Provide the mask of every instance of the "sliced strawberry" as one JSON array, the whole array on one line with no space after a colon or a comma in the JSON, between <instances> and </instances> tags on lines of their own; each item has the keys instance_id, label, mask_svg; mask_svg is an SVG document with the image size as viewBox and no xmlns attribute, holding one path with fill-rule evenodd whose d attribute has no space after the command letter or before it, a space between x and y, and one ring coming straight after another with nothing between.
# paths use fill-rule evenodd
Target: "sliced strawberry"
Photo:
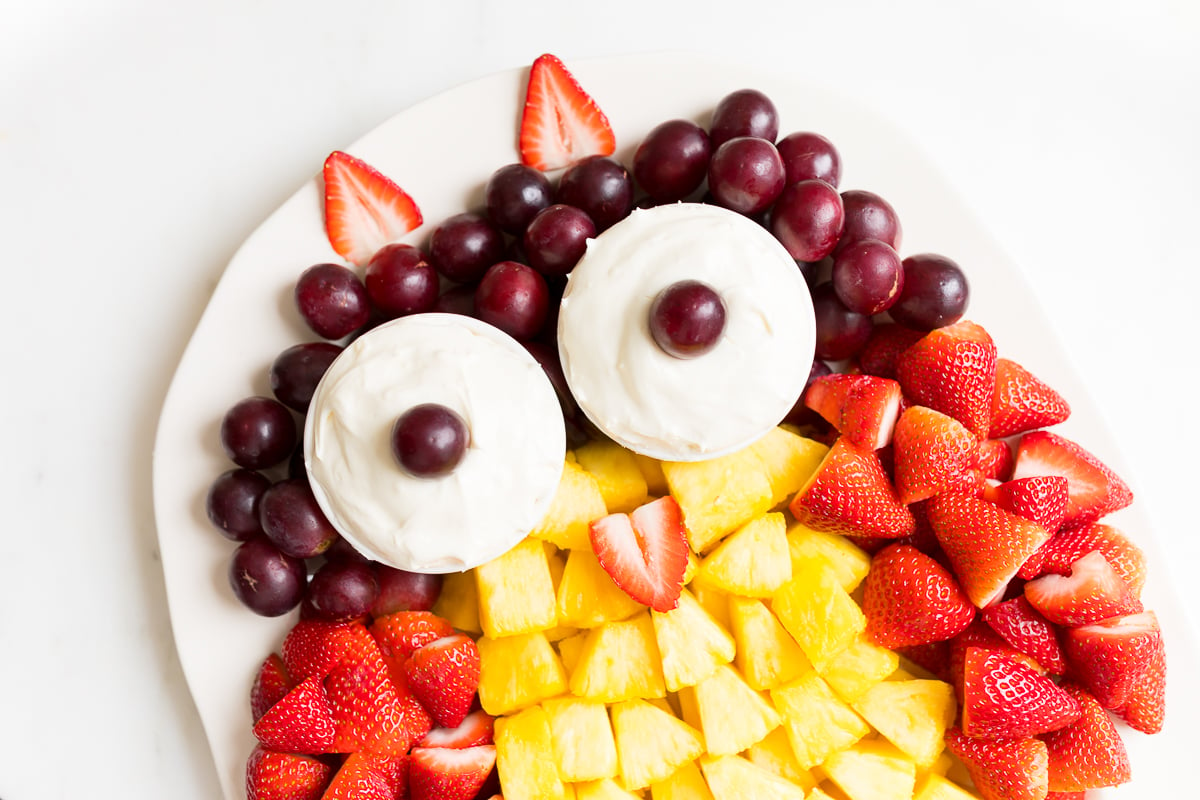
<instances>
[{"instance_id":1,"label":"sliced strawberry","mask_svg":"<svg viewBox=\"0 0 1200 800\"><path fill-rule=\"evenodd\" d=\"M1090 453L1068 439L1047 431L1034 431L1021 437L1018 446L1013 475L1015 479L1043 475L1060 475L1068 479L1068 505L1063 524L1072 527L1092 522L1131 503L1133 496L1127 485L1111 470Z\"/></svg>"},{"instance_id":2,"label":"sliced strawberry","mask_svg":"<svg viewBox=\"0 0 1200 800\"><path fill-rule=\"evenodd\" d=\"M428 747L463 748L494 743L494 718L482 710L476 710L466 716L462 723L453 728L434 728L417 743L416 747Z\"/></svg>"},{"instance_id":3,"label":"sliced strawberry","mask_svg":"<svg viewBox=\"0 0 1200 800\"><path fill-rule=\"evenodd\" d=\"M451 623L429 611L406 610L397 612L375 619L370 627L370 631L385 656L396 656L407 658L419 648L436 640L454 634L455 630Z\"/></svg>"},{"instance_id":4,"label":"sliced strawberry","mask_svg":"<svg viewBox=\"0 0 1200 800\"><path fill-rule=\"evenodd\" d=\"M1061 675L1066 671L1066 664L1055 627L1032 606L1023 595L982 609L981 615L987 624L1012 646L1033 659L1050 674Z\"/></svg>"},{"instance_id":5,"label":"sliced strawberry","mask_svg":"<svg viewBox=\"0 0 1200 800\"><path fill-rule=\"evenodd\" d=\"M920 501L907 506L914 517L914 528L911 534L895 541L912 546L923 553L935 559L945 567L950 567L933 530L928 521L927 511L928 501ZM891 540L882 540L885 547ZM878 543L881 540L872 540Z\"/></svg>"},{"instance_id":6,"label":"sliced strawberry","mask_svg":"<svg viewBox=\"0 0 1200 800\"><path fill-rule=\"evenodd\" d=\"M1048 754L1046 746L1042 741L1031 737L1006 739L981 739L968 736L959 728L952 728L946 731L945 739L948 749L962 761L977 789L985 800L1043 800L1046 796L1048 781Z\"/></svg>"},{"instance_id":7,"label":"sliced strawberry","mask_svg":"<svg viewBox=\"0 0 1200 800\"><path fill-rule=\"evenodd\" d=\"M999 599L1021 565L1050 535L1035 523L1006 511L980 498L963 494L941 494L930 500L927 507L929 521L965 592L978 607L982 608Z\"/></svg>"},{"instance_id":8,"label":"sliced strawberry","mask_svg":"<svg viewBox=\"0 0 1200 800\"><path fill-rule=\"evenodd\" d=\"M967 651L972 648L982 649L999 654L1024 664L1036 672L1044 674L1044 668L1035 660L1011 645L978 616L968 628L950 641L949 646L947 670L948 680L954 686L959 697L962 697L963 679Z\"/></svg>"},{"instance_id":9,"label":"sliced strawberry","mask_svg":"<svg viewBox=\"0 0 1200 800\"><path fill-rule=\"evenodd\" d=\"M999 357L996 363L996 380L991 412L991 421L988 434L989 438L1000 438L1057 424L1066 420L1070 414L1070 406L1058 393L1016 362Z\"/></svg>"},{"instance_id":10,"label":"sliced strawberry","mask_svg":"<svg viewBox=\"0 0 1200 800\"><path fill-rule=\"evenodd\" d=\"M974 618L976 609L959 587L952 574L931 557L908 545L892 544L875 555L864 583L862 608L866 618L866 634L875 644L889 649L927 644L952 638L964 630Z\"/></svg>"},{"instance_id":11,"label":"sliced strawberry","mask_svg":"<svg viewBox=\"0 0 1200 800\"><path fill-rule=\"evenodd\" d=\"M409 777L410 800L472 800L486 781L495 764L496 750L493 745L480 745L461 749L441 748L414 748L410 754Z\"/></svg>"},{"instance_id":12,"label":"sliced strawberry","mask_svg":"<svg viewBox=\"0 0 1200 800\"><path fill-rule=\"evenodd\" d=\"M298 682L311 676L324 677L344 658L358 659L378 653L378 647L362 622L333 622L316 619L309 619L298 622L285 637L281 649L282 657L286 670Z\"/></svg>"},{"instance_id":13,"label":"sliced strawberry","mask_svg":"<svg viewBox=\"0 0 1200 800\"><path fill-rule=\"evenodd\" d=\"M983 328L969 321L963 321L931 332L901 353L896 362L897 377L908 401L928 407L955 418L980 439L987 438L995 383L996 348L991 338Z\"/></svg>"},{"instance_id":14,"label":"sliced strawberry","mask_svg":"<svg viewBox=\"0 0 1200 800\"><path fill-rule=\"evenodd\" d=\"M1063 646L1070 673L1105 708L1114 709L1124 705L1131 692L1140 683L1162 646L1160 627L1154 612L1142 612L1065 630L1063 636Z\"/></svg>"},{"instance_id":15,"label":"sliced strawberry","mask_svg":"<svg viewBox=\"0 0 1200 800\"><path fill-rule=\"evenodd\" d=\"M1135 594L1139 596L1145 581L1146 563L1144 553L1118 529L1109 525L1095 523L1084 527L1059 531L1023 566L1019 574L1022 578L1030 579L1042 574L1069 574L1071 564L1087 553L1094 551L1099 551Z\"/></svg>"},{"instance_id":16,"label":"sliced strawberry","mask_svg":"<svg viewBox=\"0 0 1200 800\"><path fill-rule=\"evenodd\" d=\"M1019 738L1036 735L1059 729L1077 719L1080 713L1079 703L1049 678L1040 674L1022 663L993 651L971 647L964 654L961 724L962 731L969 736L985 738Z\"/></svg>"},{"instance_id":17,"label":"sliced strawberry","mask_svg":"<svg viewBox=\"0 0 1200 800\"><path fill-rule=\"evenodd\" d=\"M315 755L331 751L335 736L335 725L329 700L321 680L315 677L310 677L299 684L270 708L253 726L253 733L264 747L271 750Z\"/></svg>"},{"instance_id":18,"label":"sliced strawberry","mask_svg":"<svg viewBox=\"0 0 1200 800\"><path fill-rule=\"evenodd\" d=\"M365 749L384 755L401 755L432 728L432 719L405 686L391 680L381 652L376 657L341 662L327 676L325 682L337 730L334 746L335 752L352 752Z\"/></svg>"},{"instance_id":19,"label":"sliced strawberry","mask_svg":"<svg viewBox=\"0 0 1200 800\"><path fill-rule=\"evenodd\" d=\"M1048 792L1046 795L1046 800L1086 800L1085 793L1086 792L1081 791L1077 792Z\"/></svg>"},{"instance_id":20,"label":"sliced strawberry","mask_svg":"<svg viewBox=\"0 0 1200 800\"><path fill-rule=\"evenodd\" d=\"M453 728L461 724L470 711L479 682L480 670L480 655L475 642L465 634L455 633L422 646L414 652L405 665L409 689L440 726Z\"/></svg>"},{"instance_id":21,"label":"sliced strawberry","mask_svg":"<svg viewBox=\"0 0 1200 800\"><path fill-rule=\"evenodd\" d=\"M1112 710L1133 729L1149 734L1157 733L1162 730L1165 712L1166 656L1162 636L1157 637L1157 644L1149 657L1145 671L1129 690L1124 703Z\"/></svg>"},{"instance_id":22,"label":"sliced strawberry","mask_svg":"<svg viewBox=\"0 0 1200 800\"><path fill-rule=\"evenodd\" d=\"M1004 509L1035 522L1051 533L1058 530L1066 513L1068 498L1068 481L1063 476L1039 476L1010 480L985 490L984 497Z\"/></svg>"},{"instance_id":23,"label":"sliced strawberry","mask_svg":"<svg viewBox=\"0 0 1200 800\"><path fill-rule=\"evenodd\" d=\"M929 498L963 482L975 464L978 446L977 438L954 418L922 406L910 406L900 416L896 423L893 439L895 486L900 503L908 504Z\"/></svg>"},{"instance_id":24,"label":"sliced strawberry","mask_svg":"<svg viewBox=\"0 0 1200 800\"><path fill-rule=\"evenodd\" d=\"M408 759L406 755L383 755L366 751L353 752L345 759L321 800L395 800L406 797Z\"/></svg>"},{"instance_id":25,"label":"sliced strawberry","mask_svg":"<svg viewBox=\"0 0 1200 800\"><path fill-rule=\"evenodd\" d=\"M880 538L899 538L911 534L916 526L912 512L899 501L876 453L856 446L841 436L834 444L814 474L791 501L789 508L796 519L814 529L834 533Z\"/></svg>"},{"instance_id":26,"label":"sliced strawberry","mask_svg":"<svg viewBox=\"0 0 1200 800\"><path fill-rule=\"evenodd\" d=\"M252 719L256 721L272 706L294 688L295 682L288 672L280 655L272 652L262 663L251 687L250 700Z\"/></svg>"},{"instance_id":27,"label":"sliced strawberry","mask_svg":"<svg viewBox=\"0 0 1200 800\"><path fill-rule=\"evenodd\" d=\"M896 381L863 374L835 374L816 378L805 391L804 403L833 425L840 434L859 447L876 450L886 446L891 439L901 404L900 386Z\"/></svg>"},{"instance_id":28,"label":"sliced strawberry","mask_svg":"<svg viewBox=\"0 0 1200 800\"><path fill-rule=\"evenodd\" d=\"M907 328L895 323L885 323L875 325L867 342L857 356L860 370L865 374L894 379L896 378L896 362L902 352L923 337L925 333Z\"/></svg>"},{"instance_id":29,"label":"sliced strawberry","mask_svg":"<svg viewBox=\"0 0 1200 800\"><path fill-rule=\"evenodd\" d=\"M1086 625L1113 617L1141 612L1142 604L1101 553L1094 551L1077 559L1071 566L1069 575L1047 574L1026 583L1024 588L1025 598L1050 622L1064 626Z\"/></svg>"},{"instance_id":30,"label":"sliced strawberry","mask_svg":"<svg viewBox=\"0 0 1200 800\"><path fill-rule=\"evenodd\" d=\"M615 136L605 115L558 58L545 53L533 62L530 72L520 126L519 143L521 162L543 171L563 168L587 156L596 155L610 156L615 150Z\"/></svg>"},{"instance_id":31,"label":"sliced strawberry","mask_svg":"<svg viewBox=\"0 0 1200 800\"><path fill-rule=\"evenodd\" d=\"M617 585L634 599L660 612L668 611L676 607L681 592L689 551L681 509L673 498L669 495L638 507L631 514L615 513L593 521L589 527L591 545L602 566Z\"/></svg>"},{"instance_id":32,"label":"sliced strawberry","mask_svg":"<svg viewBox=\"0 0 1200 800\"><path fill-rule=\"evenodd\" d=\"M1090 694L1078 686L1067 684L1063 687L1077 702L1081 709L1081 715L1074 723L1043 737L1047 747L1049 758L1049 790L1059 792L1081 791L1110 786L1116 786L1131 780L1130 767L1127 752L1114 723L1106 712Z\"/></svg>"},{"instance_id":33,"label":"sliced strawberry","mask_svg":"<svg viewBox=\"0 0 1200 800\"><path fill-rule=\"evenodd\" d=\"M1014 456L1011 446L1005 441L1001 439L987 439L979 443L975 465L986 479L1005 481L1010 479L1014 463Z\"/></svg>"},{"instance_id":34,"label":"sliced strawberry","mask_svg":"<svg viewBox=\"0 0 1200 800\"><path fill-rule=\"evenodd\" d=\"M356 265L363 266L382 247L420 226L423 220L420 211L411 197L394 182L358 158L341 151L335 151L326 158L323 169L325 189L324 210L327 236L334 251Z\"/></svg>"},{"instance_id":35,"label":"sliced strawberry","mask_svg":"<svg viewBox=\"0 0 1200 800\"><path fill-rule=\"evenodd\" d=\"M328 785L333 772L331 767L319 759L301 755L271 751L257 745L248 758L246 769L246 788L247 800L319 800Z\"/></svg>"}]
</instances>

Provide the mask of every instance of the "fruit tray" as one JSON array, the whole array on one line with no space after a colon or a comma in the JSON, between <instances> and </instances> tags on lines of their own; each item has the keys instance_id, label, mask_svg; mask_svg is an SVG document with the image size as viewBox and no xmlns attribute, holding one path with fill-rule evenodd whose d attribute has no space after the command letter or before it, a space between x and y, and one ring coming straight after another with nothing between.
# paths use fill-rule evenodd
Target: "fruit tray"
<instances>
[{"instance_id":1,"label":"fruit tray","mask_svg":"<svg viewBox=\"0 0 1200 800\"><path fill-rule=\"evenodd\" d=\"M154 453L154 502L171 617L180 659L208 739L225 798L243 799L246 758L255 745L245 698L264 655L278 648L295 615L266 619L246 612L231 593L226 579L230 543L215 535L205 513L205 493L213 477L228 467L217 432L224 410L238 397L270 394L266 369L282 348L310 338L291 302L292 286L303 267L322 261L338 261L323 229L321 177L313 176L247 239L226 269L180 363L163 408ZM867 188L889 199L904 222L903 253L936 252L951 256L967 270L973 294L967 317L986 326L1002 352L1051 382L1071 403L1072 415L1060 432L1085 444L1137 488L1136 478L1122 468L1116 447L1022 274L917 143L883 119L836 94L792 76L765 73L693 55L667 54L574 62L570 68L611 120L617 139L616 158L628 164L642 135L663 120L681 116L703 123L716 101L730 91L753 86L774 99L786 129L818 131L835 142L843 158L842 188ZM483 204L484 181L498 166L517 161L516 135L528 71L522 68L485 77L417 103L344 148L402 184L431 222ZM1125 731L1134 780L1120 789L1095 791L1088 796L1150 798L1169 794L1190 751L1189 722L1200 710L1200 698L1181 679L1170 683L1165 731L1153 738ZM1143 599L1160 616L1173 676L1189 676L1200 664L1149 524L1136 503L1110 518L1146 552L1150 576Z\"/></svg>"}]
</instances>

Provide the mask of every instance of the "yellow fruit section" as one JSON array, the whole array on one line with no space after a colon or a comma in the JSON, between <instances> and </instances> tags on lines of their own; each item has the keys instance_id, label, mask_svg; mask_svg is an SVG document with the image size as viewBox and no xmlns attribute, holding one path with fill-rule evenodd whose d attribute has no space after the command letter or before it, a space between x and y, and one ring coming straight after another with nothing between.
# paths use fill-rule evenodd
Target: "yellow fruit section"
<instances>
[{"instance_id":1,"label":"yellow fruit section","mask_svg":"<svg viewBox=\"0 0 1200 800\"><path fill-rule=\"evenodd\" d=\"M792 566L786 532L786 520L782 513L772 512L752 519L726 538L701 562L699 573L705 581L729 593L751 597L770 597L792 577Z\"/></svg>"},{"instance_id":2,"label":"yellow fruit section","mask_svg":"<svg viewBox=\"0 0 1200 800\"><path fill-rule=\"evenodd\" d=\"M713 618L688 591L684 590L680 596L678 606L669 612L650 611L659 653L661 657L665 687L669 691L676 691L682 687L694 685L710 676L719 666L730 662L735 657L735 643L730 633Z\"/></svg>"},{"instance_id":3,"label":"yellow fruit section","mask_svg":"<svg viewBox=\"0 0 1200 800\"><path fill-rule=\"evenodd\" d=\"M560 482L548 512L540 524L531 531L531 536L550 542L562 549L589 548L590 544L588 525L591 521L604 515L607 509L596 478L573 460L566 460Z\"/></svg>"},{"instance_id":4,"label":"yellow fruit section","mask_svg":"<svg viewBox=\"0 0 1200 800\"><path fill-rule=\"evenodd\" d=\"M663 469L670 492L682 509L691 547L696 552L703 553L727 534L759 515L771 510L773 494L769 479L759 457L747 449L711 460L694 462L663 462Z\"/></svg>"},{"instance_id":5,"label":"yellow fruit section","mask_svg":"<svg viewBox=\"0 0 1200 800\"><path fill-rule=\"evenodd\" d=\"M595 440L576 449L575 456L579 466L595 477L600 492L609 513L628 512L645 502L648 496L648 484L637 459L633 453L608 440Z\"/></svg>"},{"instance_id":6,"label":"yellow fruit section","mask_svg":"<svg viewBox=\"0 0 1200 800\"><path fill-rule=\"evenodd\" d=\"M616 746L607 709L604 704L571 697L562 697L548 700L542 703L550 725L559 775L563 780L584 782L616 777L618 769Z\"/></svg>"},{"instance_id":7,"label":"yellow fruit section","mask_svg":"<svg viewBox=\"0 0 1200 800\"><path fill-rule=\"evenodd\" d=\"M479 620L484 634L492 639L544 630L554 627L557 622L555 591L549 562L544 545L539 539L526 538L503 555L475 569L479 607Z\"/></svg>"}]
</instances>

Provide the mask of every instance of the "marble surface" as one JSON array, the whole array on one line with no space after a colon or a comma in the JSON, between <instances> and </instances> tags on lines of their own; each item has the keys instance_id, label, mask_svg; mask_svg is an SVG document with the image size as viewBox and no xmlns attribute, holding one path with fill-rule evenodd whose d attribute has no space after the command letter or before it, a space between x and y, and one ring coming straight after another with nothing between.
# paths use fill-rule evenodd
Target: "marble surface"
<instances>
[{"instance_id":1,"label":"marble surface","mask_svg":"<svg viewBox=\"0 0 1200 800\"><path fill-rule=\"evenodd\" d=\"M734 58L829 85L893 120L926 147L1025 272L1121 446L1110 458L1122 464L1155 531L1169 557L1171 581L1187 588L1200 553L1194 514L1193 462L1200 445L1195 406L1194 304L1200 293L1195 226L1200 214L1200 54L1200 11L1184 0L1137 3L1009 1L1002 12L935 2L612 2L601 4L496 1L319 3L312 0L164 4L129 0L0 1L0 244L4 253L4 458L0 465L5 543L0 597L0 799L15 800L87 796L215 798L220 792L172 642L151 504L150 457L157 415L175 365L224 265L246 235L317 168L320 158L415 101L482 74L526 64L544 50L570 58L682 49ZM1189 636L1200 630L1200 606L1187 594Z\"/></svg>"}]
</instances>

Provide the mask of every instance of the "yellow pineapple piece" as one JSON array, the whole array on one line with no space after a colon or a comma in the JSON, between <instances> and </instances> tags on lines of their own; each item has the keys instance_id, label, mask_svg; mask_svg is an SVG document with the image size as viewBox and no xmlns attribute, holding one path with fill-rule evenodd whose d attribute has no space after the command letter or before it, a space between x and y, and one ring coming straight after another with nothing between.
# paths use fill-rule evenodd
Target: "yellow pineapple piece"
<instances>
[{"instance_id":1,"label":"yellow pineapple piece","mask_svg":"<svg viewBox=\"0 0 1200 800\"><path fill-rule=\"evenodd\" d=\"M700 760L701 769L715 800L805 800L804 789L740 756L727 755L718 757L706 756Z\"/></svg>"},{"instance_id":2,"label":"yellow pineapple piece","mask_svg":"<svg viewBox=\"0 0 1200 800\"><path fill-rule=\"evenodd\" d=\"M650 794L651 800L714 800L698 765L693 760L684 764L669 777L662 781L650 784Z\"/></svg>"},{"instance_id":3,"label":"yellow pineapple piece","mask_svg":"<svg viewBox=\"0 0 1200 800\"><path fill-rule=\"evenodd\" d=\"M577 800L639 800L640 796L627 791L610 778L605 779L579 783L574 786Z\"/></svg>"},{"instance_id":4,"label":"yellow pineapple piece","mask_svg":"<svg viewBox=\"0 0 1200 800\"><path fill-rule=\"evenodd\" d=\"M936 680L881 681L850 704L871 726L920 767L930 767L944 748L944 733L953 721L957 710L953 688L947 683Z\"/></svg>"},{"instance_id":5,"label":"yellow pineapple piece","mask_svg":"<svg viewBox=\"0 0 1200 800\"><path fill-rule=\"evenodd\" d=\"M729 612L736 648L735 663L749 685L756 690L769 689L789 681L812 668L803 651L766 605L759 599L731 596L729 600Z\"/></svg>"},{"instance_id":6,"label":"yellow pineapple piece","mask_svg":"<svg viewBox=\"0 0 1200 800\"><path fill-rule=\"evenodd\" d=\"M762 463L772 488L772 507L777 508L789 501L795 493L801 489L823 460L829 449L827 445L799 435L782 427L776 427L763 436L750 447Z\"/></svg>"},{"instance_id":7,"label":"yellow pineapple piece","mask_svg":"<svg viewBox=\"0 0 1200 800\"><path fill-rule=\"evenodd\" d=\"M661 461L645 455L635 453L635 460L646 482L648 495L652 497L660 497L666 495L669 491Z\"/></svg>"},{"instance_id":8,"label":"yellow pineapple piece","mask_svg":"<svg viewBox=\"0 0 1200 800\"><path fill-rule=\"evenodd\" d=\"M591 628L609 621L625 619L645 608L616 584L600 564L598 559L590 548L569 550L562 580L559 585L556 605L559 624L585 628Z\"/></svg>"},{"instance_id":9,"label":"yellow pineapple piece","mask_svg":"<svg viewBox=\"0 0 1200 800\"><path fill-rule=\"evenodd\" d=\"M655 639L654 625L647 610L630 619L607 623L590 631L580 653L578 662L570 677L570 690L574 695L601 702L612 703L633 698L664 697L666 693L661 659Z\"/></svg>"},{"instance_id":10,"label":"yellow pineapple piece","mask_svg":"<svg viewBox=\"0 0 1200 800\"><path fill-rule=\"evenodd\" d=\"M861 635L834 658L821 673L828 684L844 701L853 702L876 684L894 674L899 664L899 656L893 651L875 645L865 635Z\"/></svg>"},{"instance_id":11,"label":"yellow pineapple piece","mask_svg":"<svg viewBox=\"0 0 1200 800\"><path fill-rule=\"evenodd\" d=\"M680 689L675 695L679 707L677 716L685 722L697 730L702 730L702 723L694 686L688 686Z\"/></svg>"},{"instance_id":12,"label":"yellow pineapple piece","mask_svg":"<svg viewBox=\"0 0 1200 800\"><path fill-rule=\"evenodd\" d=\"M911 800L915 786L916 767L913 762L887 743L876 740L864 740L849 748L831 754L821 765L820 771L852 800Z\"/></svg>"},{"instance_id":13,"label":"yellow pineapple piece","mask_svg":"<svg viewBox=\"0 0 1200 800\"><path fill-rule=\"evenodd\" d=\"M609 440L592 440L575 450L576 458L580 466L595 477L608 513L629 512L645 502L648 496L647 482L632 452Z\"/></svg>"},{"instance_id":14,"label":"yellow pineapple piece","mask_svg":"<svg viewBox=\"0 0 1200 800\"><path fill-rule=\"evenodd\" d=\"M433 613L445 619L455 628L467 633L478 634L482 632L479 619L479 603L474 569L462 572L449 573L444 576L441 591L432 609Z\"/></svg>"},{"instance_id":15,"label":"yellow pineapple piece","mask_svg":"<svg viewBox=\"0 0 1200 800\"><path fill-rule=\"evenodd\" d=\"M664 462L662 466L670 491L682 509L691 549L702 554L725 535L753 518L770 510L772 506L771 486L761 461L750 449L746 448L731 454L708 460L692 462Z\"/></svg>"},{"instance_id":16,"label":"yellow pineapple piece","mask_svg":"<svg viewBox=\"0 0 1200 800\"><path fill-rule=\"evenodd\" d=\"M813 788L807 797L807 800L835 800L819 786Z\"/></svg>"},{"instance_id":17,"label":"yellow pineapple piece","mask_svg":"<svg viewBox=\"0 0 1200 800\"><path fill-rule=\"evenodd\" d=\"M979 800L978 796L970 792L939 774L930 774L924 776L918 784L912 800Z\"/></svg>"},{"instance_id":18,"label":"yellow pineapple piece","mask_svg":"<svg viewBox=\"0 0 1200 800\"><path fill-rule=\"evenodd\" d=\"M772 705L747 685L738 672L730 665L722 665L709 677L696 684L693 691L707 751L710 755L728 755L741 752L760 740L780 725L781 718Z\"/></svg>"},{"instance_id":19,"label":"yellow pineapple piece","mask_svg":"<svg viewBox=\"0 0 1200 800\"><path fill-rule=\"evenodd\" d=\"M479 699L484 710L493 716L507 714L564 693L567 688L566 673L560 660L544 633L537 632L495 639L481 637L477 643L480 655L480 680L478 688Z\"/></svg>"},{"instance_id":20,"label":"yellow pineapple piece","mask_svg":"<svg viewBox=\"0 0 1200 800\"><path fill-rule=\"evenodd\" d=\"M744 755L753 763L799 786L807 791L817 785L817 779L810 771L800 768L784 728L777 727L761 740L748 748Z\"/></svg>"},{"instance_id":21,"label":"yellow pineapple piece","mask_svg":"<svg viewBox=\"0 0 1200 800\"><path fill-rule=\"evenodd\" d=\"M754 518L726 538L703 559L700 568L704 580L730 593L750 597L769 597L793 576L784 515L776 511Z\"/></svg>"},{"instance_id":22,"label":"yellow pineapple piece","mask_svg":"<svg viewBox=\"0 0 1200 800\"><path fill-rule=\"evenodd\" d=\"M934 773L944 777L946 776L957 761L949 750L943 749L933 763L924 767L918 766L920 773L925 774Z\"/></svg>"},{"instance_id":23,"label":"yellow pineapple piece","mask_svg":"<svg viewBox=\"0 0 1200 800\"><path fill-rule=\"evenodd\" d=\"M694 579L698 572L700 567L700 561L694 552L689 549L687 562L682 580L682 584L685 586L690 583Z\"/></svg>"},{"instance_id":24,"label":"yellow pineapple piece","mask_svg":"<svg viewBox=\"0 0 1200 800\"><path fill-rule=\"evenodd\" d=\"M816 672L808 672L791 682L770 691L771 700L780 714L798 764L803 769L809 769L823 762L830 754L849 747L869 733L871 729L854 710L838 698Z\"/></svg>"},{"instance_id":25,"label":"yellow pineapple piece","mask_svg":"<svg viewBox=\"0 0 1200 800\"><path fill-rule=\"evenodd\" d=\"M494 725L494 736L496 751L496 768L500 776L502 792L509 797L545 798L545 800L567 800L570 796L569 789L559 777L549 720L541 706L532 706L512 716L496 718Z\"/></svg>"},{"instance_id":26,"label":"yellow pineapple piece","mask_svg":"<svg viewBox=\"0 0 1200 800\"><path fill-rule=\"evenodd\" d=\"M814 559L824 563L834 571L842 588L848 593L853 592L867 575L872 557L848 539L839 535L814 530L800 523L792 523L787 534L794 573L800 564Z\"/></svg>"},{"instance_id":27,"label":"yellow pineapple piece","mask_svg":"<svg viewBox=\"0 0 1200 800\"><path fill-rule=\"evenodd\" d=\"M558 620L552 574L542 540L527 537L504 554L476 568L476 580L479 597L479 620L484 633L489 639L546 630L555 626Z\"/></svg>"},{"instance_id":28,"label":"yellow pineapple piece","mask_svg":"<svg viewBox=\"0 0 1200 800\"><path fill-rule=\"evenodd\" d=\"M681 593L677 607L669 612L650 611L661 661L666 690L673 692L684 686L692 685L712 674L718 666L730 662L735 654L735 644L732 636L711 617L686 588Z\"/></svg>"},{"instance_id":29,"label":"yellow pineapple piece","mask_svg":"<svg viewBox=\"0 0 1200 800\"><path fill-rule=\"evenodd\" d=\"M692 761L704 752L704 743L699 731L659 708L641 699L633 699L616 703L611 707L612 722L618 755L622 785L629 790L637 790L670 777L685 763Z\"/></svg>"},{"instance_id":30,"label":"yellow pineapple piece","mask_svg":"<svg viewBox=\"0 0 1200 800\"><path fill-rule=\"evenodd\" d=\"M861 608L840 584L834 571L818 561L804 561L794 573L792 580L783 586L771 601L771 609L804 651L814 668L821 671L865 630L866 620Z\"/></svg>"},{"instance_id":31,"label":"yellow pineapple piece","mask_svg":"<svg viewBox=\"0 0 1200 800\"><path fill-rule=\"evenodd\" d=\"M557 642L556 644L561 661L565 670L568 675L574 672L581 652L587 637L587 631L580 631Z\"/></svg>"},{"instance_id":32,"label":"yellow pineapple piece","mask_svg":"<svg viewBox=\"0 0 1200 800\"><path fill-rule=\"evenodd\" d=\"M594 781L615 776L618 770L615 742L607 710L604 704L567 696L543 701L542 706L549 721L560 778L568 782Z\"/></svg>"},{"instance_id":33,"label":"yellow pineapple piece","mask_svg":"<svg viewBox=\"0 0 1200 800\"><path fill-rule=\"evenodd\" d=\"M689 588L700 605L727 631L731 630L731 620L729 610L729 597L728 593L705 581L700 577L690 583Z\"/></svg>"},{"instance_id":34,"label":"yellow pineapple piece","mask_svg":"<svg viewBox=\"0 0 1200 800\"><path fill-rule=\"evenodd\" d=\"M589 523L605 515L607 510L596 478L572 459L567 459L555 495L545 516L529 535L547 541L563 549L590 548Z\"/></svg>"}]
</instances>

